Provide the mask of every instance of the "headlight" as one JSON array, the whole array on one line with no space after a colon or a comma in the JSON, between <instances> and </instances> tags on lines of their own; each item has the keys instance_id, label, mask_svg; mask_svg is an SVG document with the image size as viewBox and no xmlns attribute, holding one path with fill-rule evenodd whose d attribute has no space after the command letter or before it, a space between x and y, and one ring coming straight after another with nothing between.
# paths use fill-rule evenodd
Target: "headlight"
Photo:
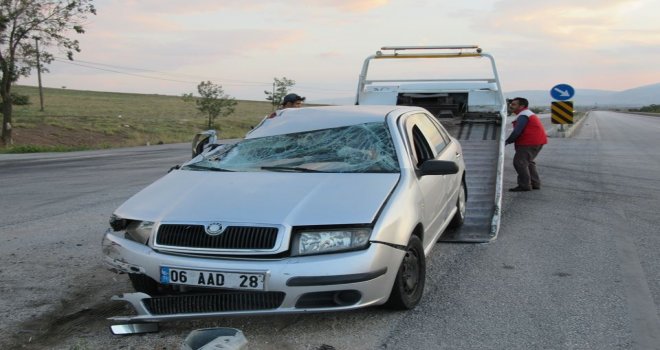
<instances>
[{"instance_id":1,"label":"headlight","mask_svg":"<svg viewBox=\"0 0 660 350\"><path fill-rule=\"evenodd\" d=\"M109 225L111 226L114 231L121 231L127 228L128 220L119 217L113 214L110 219L109 221Z\"/></svg>"},{"instance_id":2,"label":"headlight","mask_svg":"<svg viewBox=\"0 0 660 350\"><path fill-rule=\"evenodd\" d=\"M146 221L131 221L126 228L126 232L127 238L132 239L137 242L144 244L146 244L151 234L152 230L154 226L154 222Z\"/></svg>"},{"instance_id":3,"label":"headlight","mask_svg":"<svg viewBox=\"0 0 660 350\"><path fill-rule=\"evenodd\" d=\"M341 251L362 249L368 245L371 232L371 228L349 228L347 229L307 230L295 232L293 236L291 256L318 254Z\"/></svg>"}]
</instances>

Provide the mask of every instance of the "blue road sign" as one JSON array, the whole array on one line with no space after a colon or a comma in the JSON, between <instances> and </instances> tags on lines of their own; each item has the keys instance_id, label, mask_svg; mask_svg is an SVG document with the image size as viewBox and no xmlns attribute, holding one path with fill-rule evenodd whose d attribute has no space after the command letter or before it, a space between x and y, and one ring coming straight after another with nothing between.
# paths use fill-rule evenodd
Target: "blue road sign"
<instances>
[{"instance_id":1,"label":"blue road sign","mask_svg":"<svg viewBox=\"0 0 660 350\"><path fill-rule=\"evenodd\" d=\"M574 95L575 91L573 87L567 84L558 84L553 87L550 91L551 96L556 100L563 101L571 99Z\"/></svg>"}]
</instances>

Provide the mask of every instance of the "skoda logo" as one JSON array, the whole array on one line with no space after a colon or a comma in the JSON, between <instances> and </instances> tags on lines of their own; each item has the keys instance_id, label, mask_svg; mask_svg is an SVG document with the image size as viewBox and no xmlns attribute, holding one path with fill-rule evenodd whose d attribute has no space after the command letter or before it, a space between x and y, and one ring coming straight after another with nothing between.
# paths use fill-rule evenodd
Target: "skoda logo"
<instances>
[{"instance_id":1,"label":"skoda logo","mask_svg":"<svg viewBox=\"0 0 660 350\"><path fill-rule=\"evenodd\" d=\"M224 231L225 227L220 223L215 222L209 224L205 227L205 231L208 235L215 236L219 235L220 234Z\"/></svg>"}]
</instances>

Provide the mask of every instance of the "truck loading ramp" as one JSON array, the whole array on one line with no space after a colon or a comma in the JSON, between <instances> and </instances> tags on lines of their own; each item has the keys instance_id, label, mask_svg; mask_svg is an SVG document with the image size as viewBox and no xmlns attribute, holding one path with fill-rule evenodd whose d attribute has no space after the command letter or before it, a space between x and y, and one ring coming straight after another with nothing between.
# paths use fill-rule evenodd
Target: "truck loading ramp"
<instances>
[{"instance_id":1,"label":"truck loading ramp","mask_svg":"<svg viewBox=\"0 0 660 350\"><path fill-rule=\"evenodd\" d=\"M442 236L440 242L459 242L472 243L489 242L497 237L497 226L492 220L499 208L496 200L496 190L498 166L501 125L499 121L491 119L475 120L462 120L455 124L442 121L447 130L460 141L463 149L463 155L466 166L466 177L467 193L466 214L464 223L461 227L454 229L448 228Z\"/></svg>"}]
</instances>

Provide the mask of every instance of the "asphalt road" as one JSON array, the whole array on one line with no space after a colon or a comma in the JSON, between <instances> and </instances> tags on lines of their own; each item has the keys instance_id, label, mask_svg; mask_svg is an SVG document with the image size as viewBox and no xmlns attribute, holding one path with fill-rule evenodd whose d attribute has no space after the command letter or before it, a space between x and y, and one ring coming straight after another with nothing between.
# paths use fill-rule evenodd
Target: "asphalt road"
<instances>
[{"instance_id":1,"label":"asphalt road","mask_svg":"<svg viewBox=\"0 0 660 350\"><path fill-rule=\"evenodd\" d=\"M130 290L126 276L108 273L101 264L100 241L110 214L121 202L189 156L189 145L170 145L118 150L51 155L0 156L0 314L0 348L62 349L179 349L180 342L192 329L208 327L235 327L243 330L252 349L363 349L660 349L660 235L660 153L660 118L608 112L591 112L573 138L552 138L537 160L544 187L539 191L504 194L502 223L498 239L490 244L439 244L428 259L427 283L423 301L414 311L394 312L379 308L337 313L224 318L163 324L159 333L139 336L112 336L106 317L126 312L123 303L109 302L109 296ZM504 188L515 187L515 173L511 167L512 147L507 147Z\"/></svg>"}]
</instances>

